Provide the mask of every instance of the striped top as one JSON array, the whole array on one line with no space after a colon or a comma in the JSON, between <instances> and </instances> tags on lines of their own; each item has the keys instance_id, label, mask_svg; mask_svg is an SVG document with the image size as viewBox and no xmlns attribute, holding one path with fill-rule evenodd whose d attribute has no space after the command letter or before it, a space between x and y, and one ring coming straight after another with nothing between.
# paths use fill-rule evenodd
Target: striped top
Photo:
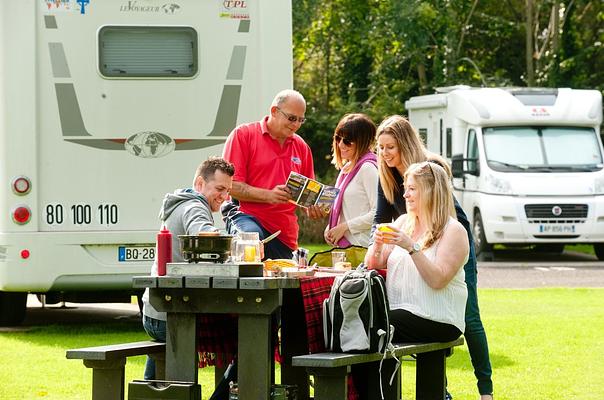
<instances>
[{"instance_id":1,"label":"striped top","mask_svg":"<svg viewBox=\"0 0 604 400\"><path fill-rule=\"evenodd\" d=\"M465 331L465 310L467 298L467 290L463 266L467 260L463 261L457 273L445 288L437 290L430 287L420 275L411 257L407 251L396 245L387 261L388 272L386 282L387 293L391 310L403 309L425 319L453 325L463 332ZM421 251L429 260L434 261L438 250L440 239L430 247Z\"/></svg>"}]
</instances>

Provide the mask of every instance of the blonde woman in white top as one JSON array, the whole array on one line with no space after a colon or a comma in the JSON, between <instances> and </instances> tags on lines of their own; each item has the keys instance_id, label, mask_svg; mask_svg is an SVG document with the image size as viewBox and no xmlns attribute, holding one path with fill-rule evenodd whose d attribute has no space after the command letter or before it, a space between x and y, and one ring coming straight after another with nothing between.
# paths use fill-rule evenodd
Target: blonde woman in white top
<instances>
[{"instance_id":1,"label":"blonde woman in white top","mask_svg":"<svg viewBox=\"0 0 604 400\"><path fill-rule=\"evenodd\" d=\"M464 330L467 293L463 266L468 258L469 246L466 231L456 219L448 176L442 167L430 162L411 164L404 175L405 189L404 195L407 211L392 224L377 226L374 245L369 248L367 261L370 268L388 268L386 283L390 309L390 323L395 327L393 342L445 342L457 339ZM361 400L380 398L379 385L372 385L368 382L380 382L377 369L359 365L352 368L355 386ZM391 371L381 371L387 377Z\"/></svg>"},{"instance_id":2,"label":"blonde woman in white top","mask_svg":"<svg viewBox=\"0 0 604 400\"><path fill-rule=\"evenodd\" d=\"M443 168L430 161L411 165L405 173L405 191L404 196L408 213L403 215L385 229L381 227L375 234L375 245L370 251L370 266L375 268L388 267L387 288L391 311L391 322L395 327L394 341L409 342L434 341L442 342L454 340L461 335L465 327L465 307L467 295L463 266L468 258L469 246L466 231L456 219L449 179Z\"/></svg>"}]
</instances>

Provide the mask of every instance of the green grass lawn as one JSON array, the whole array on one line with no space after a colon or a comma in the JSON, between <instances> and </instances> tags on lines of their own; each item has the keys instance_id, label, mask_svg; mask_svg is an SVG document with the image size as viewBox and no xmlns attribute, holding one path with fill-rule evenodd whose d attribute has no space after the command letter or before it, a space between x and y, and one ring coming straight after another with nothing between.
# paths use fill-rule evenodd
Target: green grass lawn
<instances>
[{"instance_id":1,"label":"green grass lawn","mask_svg":"<svg viewBox=\"0 0 604 400\"><path fill-rule=\"evenodd\" d=\"M600 378L604 372L602 357L604 353L604 310L601 305L604 298L604 289L550 289L516 290L489 289L480 291L481 313L489 339L491 359L493 364L496 399L604 399L604 383ZM456 352L448 365L449 389L456 399L472 399L475 391L468 352L466 348ZM407 398L412 398L407 390Z\"/></svg>"},{"instance_id":2,"label":"green grass lawn","mask_svg":"<svg viewBox=\"0 0 604 400\"><path fill-rule=\"evenodd\" d=\"M542 289L526 290L484 289L479 291L483 319L489 339L491 357L494 369L495 394L497 400L528 399L604 399L604 361L604 289ZM147 339L139 321L118 321L106 324L58 325L39 326L22 332L0 332L0 361L2 376L0 387L0 399L90 399L91 371L83 366L81 360L65 360L66 349ZM466 346L456 349L448 364L449 389L456 400L477 399L475 383ZM126 381L143 378L144 357L129 358L126 370ZM404 399L413 399L414 370L412 363L406 361L403 372ZM210 396L214 370L208 368L200 371L204 400Z\"/></svg>"},{"instance_id":3,"label":"green grass lawn","mask_svg":"<svg viewBox=\"0 0 604 400\"><path fill-rule=\"evenodd\" d=\"M328 250L332 247L328 245L323 243L324 244L303 244L300 246L308 249L311 256L315 253L324 251Z\"/></svg>"},{"instance_id":4,"label":"green grass lawn","mask_svg":"<svg viewBox=\"0 0 604 400\"><path fill-rule=\"evenodd\" d=\"M595 255L595 252L592 245L578 244L580 245L566 245L565 247L565 251L571 251L583 253L588 254Z\"/></svg>"}]
</instances>

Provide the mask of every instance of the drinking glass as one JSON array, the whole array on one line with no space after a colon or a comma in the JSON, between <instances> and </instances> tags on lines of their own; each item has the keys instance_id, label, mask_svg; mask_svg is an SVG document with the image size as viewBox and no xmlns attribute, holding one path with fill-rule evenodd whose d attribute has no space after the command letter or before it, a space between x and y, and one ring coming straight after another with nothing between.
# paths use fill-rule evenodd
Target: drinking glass
<instances>
[{"instance_id":1,"label":"drinking glass","mask_svg":"<svg viewBox=\"0 0 604 400\"><path fill-rule=\"evenodd\" d=\"M332 267L336 267L337 263L340 262L345 262L346 260L346 255L345 251L333 251L331 252L332 260Z\"/></svg>"}]
</instances>

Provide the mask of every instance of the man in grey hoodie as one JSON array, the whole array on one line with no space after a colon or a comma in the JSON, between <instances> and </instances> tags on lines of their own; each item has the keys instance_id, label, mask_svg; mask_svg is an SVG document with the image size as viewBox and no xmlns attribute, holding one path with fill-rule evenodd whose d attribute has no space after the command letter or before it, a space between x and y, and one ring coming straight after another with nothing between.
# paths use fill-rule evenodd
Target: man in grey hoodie
<instances>
[{"instance_id":1,"label":"man in grey hoodie","mask_svg":"<svg viewBox=\"0 0 604 400\"><path fill-rule=\"evenodd\" d=\"M234 166L222 158L216 157L210 157L197 168L193 183L193 188L179 189L165 195L159 216L162 222L170 231L172 235L172 262L184 262L180 249L178 235L196 235L200 232L219 231L214 225L212 212L219 211L221 205L227 198L232 187L232 178L234 174ZM166 342L166 313L156 311L149 302L149 290L147 289L143 296L143 327L150 336L159 341ZM145 380L155 379L155 364L153 359L148 356L144 376ZM157 276L157 262L155 261L152 267L151 275Z\"/></svg>"}]
</instances>

